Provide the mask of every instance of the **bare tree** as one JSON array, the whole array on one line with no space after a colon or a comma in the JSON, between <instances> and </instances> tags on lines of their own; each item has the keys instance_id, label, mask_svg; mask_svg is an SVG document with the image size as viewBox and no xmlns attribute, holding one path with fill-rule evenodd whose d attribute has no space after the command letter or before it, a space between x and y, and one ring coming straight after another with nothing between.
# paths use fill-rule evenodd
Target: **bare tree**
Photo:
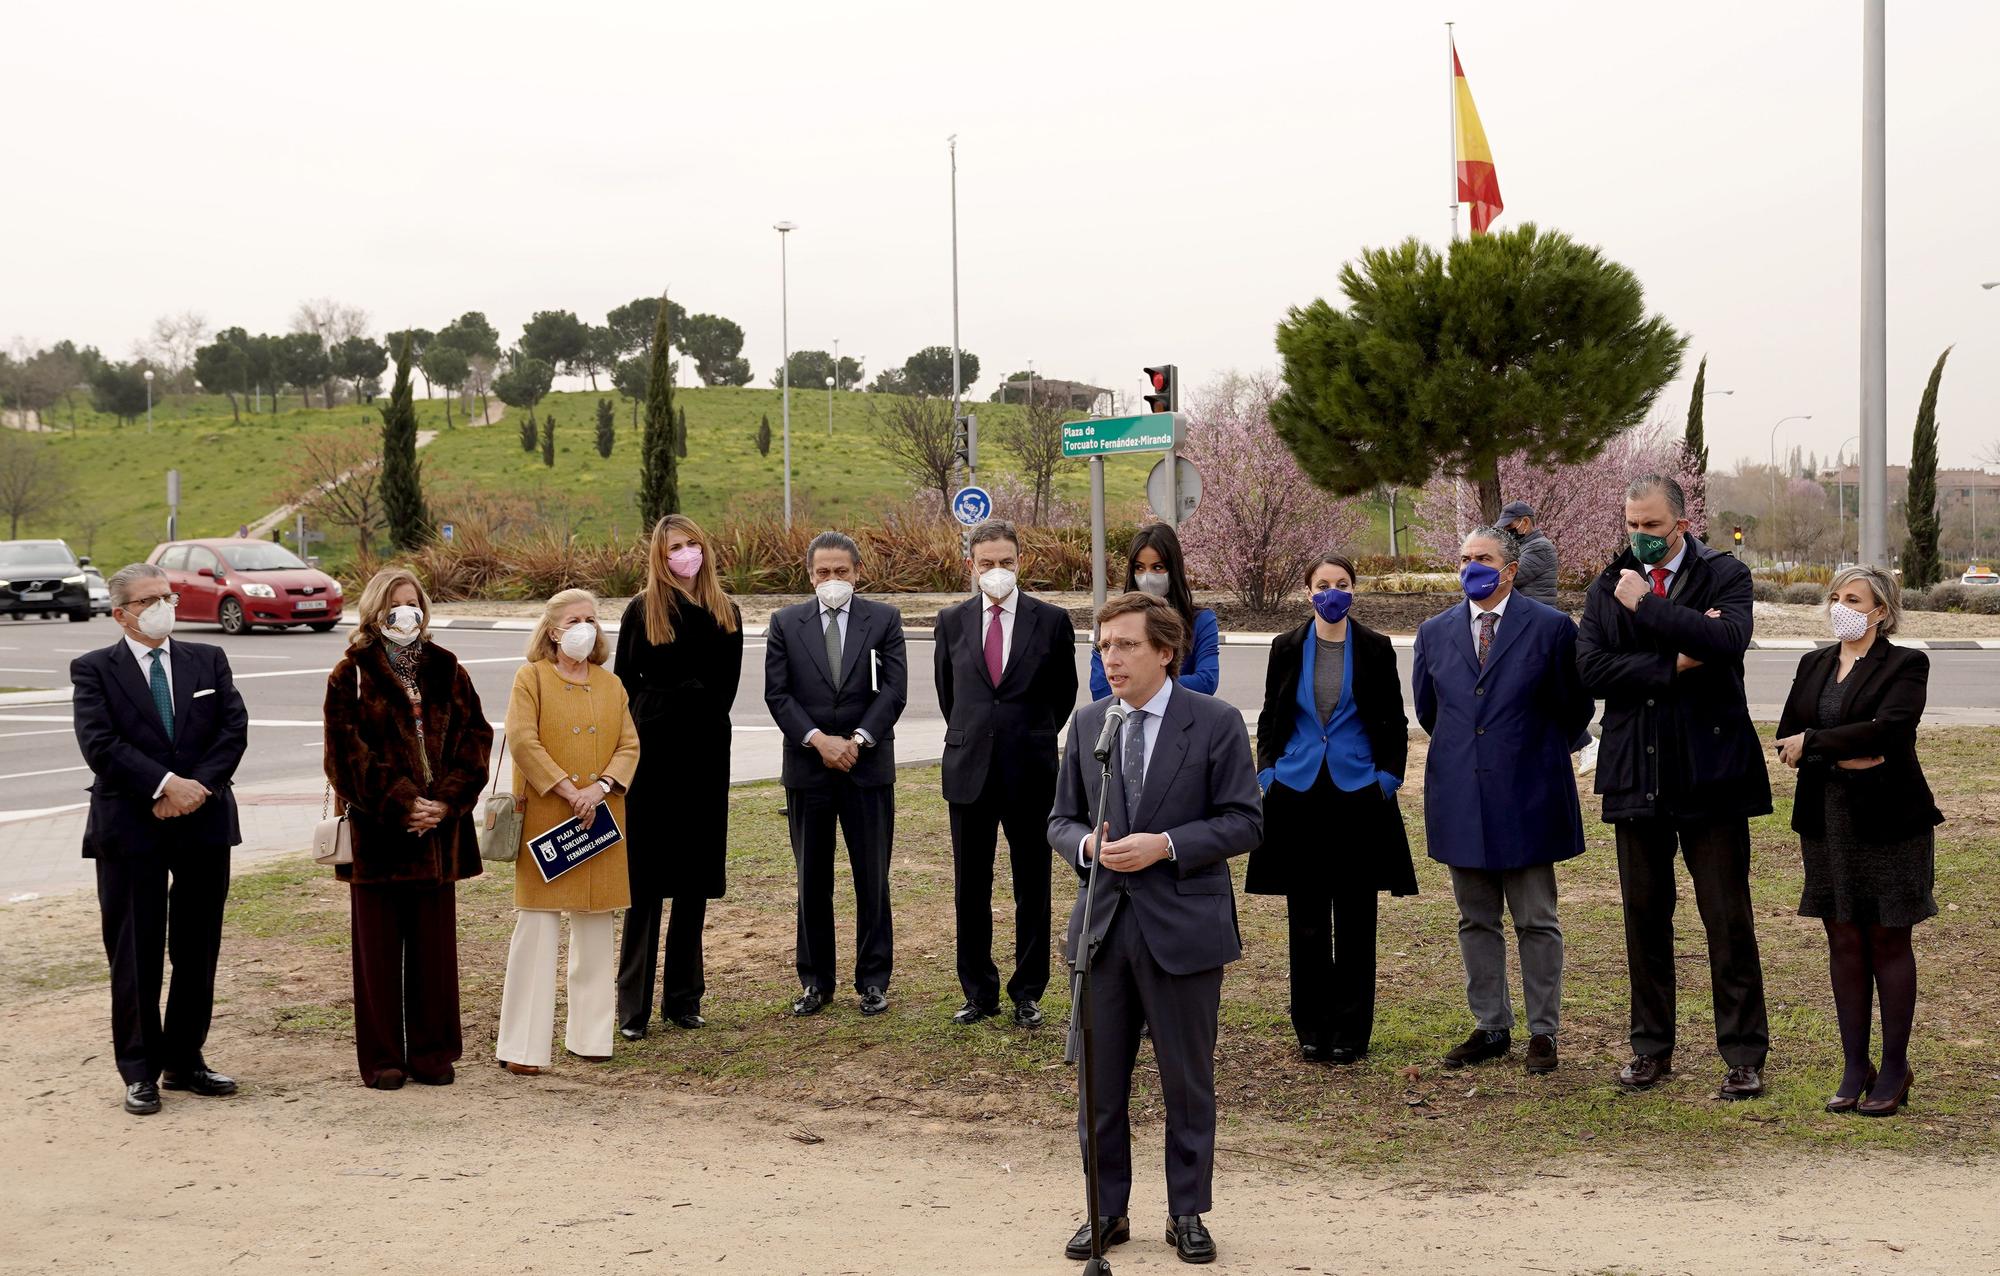
<instances>
[{"instance_id":1,"label":"bare tree","mask_svg":"<svg viewBox=\"0 0 2000 1276\"><path fill-rule=\"evenodd\" d=\"M1000 432L1001 442L1016 461L1021 478L1029 485L1032 495L1032 524L1042 524L1053 504L1053 480L1064 461L1062 450L1062 424L1071 415L1067 394L1050 394L1045 391L1031 395L1023 413Z\"/></svg>"},{"instance_id":2,"label":"bare tree","mask_svg":"<svg viewBox=\"0 0 2000 1276\"><path fill-rule=\"evenodd\" d=\"M0 510L9 518L9 539L17 538L23 518L33 518L63 504L68 496L69 484L59 456L50 444L18 430L0 430Z\"/></svg>"},{"instance_id":3,"label":"bare tree","mask_svg":"<svg viewBox=\"0 0 2000 1276\"><path fill-rule=\"evenodd\" d=\"M884 397L870 401L868 409L872 425L894 465L920 489L935 489L948 507L957 473L957 459L953 446L954 427L950 401L939 397Z\"/></svg>"},{"instance_id":4,"label":"bare tree","mask_svg":"<svg viewBox=\"0 0 2000 1276\"><path fill-rule=\"evenodd\" d=\"M195 351L208 342L213 331L205 317L197 311L187 309L181 313L156 317L149 338L138 344L137 353L161 368L168 384L178 389L186 388L184 381L192 367Z\"/></svg>"},{"instance_id":5,"label":"bare tree","mask_svg":"<svg viewBox=\"0 0 2000 1276\"><path fill-rule=\"evenodd\" d=\"M384 524L385 514L378 490L381 462L379 433L362 428L334 434L308 435L293 444L294 456L291 467L291 501L315 518L355 532L358 549L364 558L370 553L372 533Z\"/></svg>"},{"instance_id":6,"label":"bare tree","mask_svg":"<svg viewBox=\"0 0 2000 1276\"><path fill-rule=\"evenodd\" d=\"M299 303L292 316L291 327L294 333L312 333L321 337L322 347L330 353L343 342L352 338L368 336L371 322L369 313L365 310L330 298L306 299ZM325 404L330 408L334 403L334 382L330 377L323 388Z\"/></svg>"}]
</instances>

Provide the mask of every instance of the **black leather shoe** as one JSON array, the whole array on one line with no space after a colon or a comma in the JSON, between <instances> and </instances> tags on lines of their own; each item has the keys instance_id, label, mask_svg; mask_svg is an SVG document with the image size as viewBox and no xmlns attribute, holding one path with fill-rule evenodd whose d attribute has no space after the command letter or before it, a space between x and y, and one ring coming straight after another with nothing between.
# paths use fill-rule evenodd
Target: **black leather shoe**
<instances>
[{"instance_id":1,"label":"black leather shoe","mask_svg":"<svg viewBox=\"0 0 2000 1276\"><path fill-rule=\"evenodd\" d=\"M824 1009L828 999L816 989L807 989L791 1004L791 1014L798 1017L814 1015Z\"/></svg>"},{"instance_id":2,"label":"black leather shoe","mask_svg":"<svg viewBox=\"0 0 2000 1276\"><path fill-rule=\"evenodd\" d=\"M405 1084L406 1076L403 1071L393 1068L385 1068L378 1072L374 1080L368 1083L370 1088L387 1091L399 1090Z\"/></svg>"},{"instance_id":3,"label":"black leather shoe","mask_svg":"<svg viewBox=\"0 0 2000 1276\"><path fill-rule=\"evenodd\" d=\"M203 1067L185 1072L164 1072L161 1084L165 1089L189 1092L202 1097L219 1097L237 1094L238 1084L234 1079Z\"/></svg>"},{"instance_id":4,"label":"black leather shoe","mask_svg":"<svg viewBox=\"0 0 2000 1276\"><path fill-rule=\"evenodd\" d=\"M1550 1034L1537 1033L1531 1036L1524 1060L1524 1069L1528 1074L1540 1075L1554 1072L1560 1064L1554 1037Z\"/></svg>"},{"instance_id":5,"label":"black leather shoe","mask_svg":"<svg viewBox=\"0 0 2000 1276\"><path fill-rule=\"evenodd\" d=\"M1099 1224L1103 1248L1107 1250L1114 1245L1124 1243L1130 1237L1129 1220L1126 1216L1104 1217ZM1077 1261L1088 1260L1092 1254L1092 1240L1090 1225L1085 1222L1065 1246L1065 1258Z\"/></svg>"},{"instance_id":6,"label":"black leather shoe","mask_svg":"<svg viewBox=\"0 0 2000 1276\"><path fill-rule=\"evenodd\" d=\"M1325 1055L1326 1062L1336 1065L1351 1065L1357 1063L1366 1053L1365 1049L1345 1046L1335 1046L1327 1049Z\"/></svg>"},{"instance_id":7,"label":"black leather shoe","mask_svg":"<svg viewBox=\"0 0 2000 1276\"><path fill-rule=\"evenodd\" d=\"M1643 1090L1650 1089L1672 1073L1672 1057L1670 1052L1656 1055L1637 1055L1620 1070L1618 1077L1619 1083L1631 1089Z\"/></svg>"},{"instance_id":8,"label":"black leather shoe","mask_svg":"<svg viewBox=\"0 0 2000 1276\"><path fill-rule=\"evenodd\" d=\"M123 1102L124 1110L128 1113L139 1116L157 1114L161 1108L161 1102L157 1086L154 1082L134 1082L128 1084Z\"/></svg>"},{"instance_id":9,"label":"black leather shoe","mask_svg":"<svg viewBox=\"0 0 2000 1276\"><path fill-rule=\"evenodd\" d=\"M1030 999L1024 999L1014 1003L1013 1020L1016 1026L1031 1029L1042 1027L1045 1022L1045 1017L1037 1001Z\"/></svg>"},{"instance_id":10,"label":"black leather shoe","mask_svg":"<svg viewBox=\"0 0 2000 1276\"><path fill-rule=\"evenodd\" d=\"M1203 1224L1199 1215L1172 1217L1166 1233L1166 1241L1174 1247L1180 1260L1186 1263L1201 1264L1213 1262L1216 1256L1216 1247L1210 1234Z\"/></svg>"},{"instance_id":11,"label":"black leather shoe","mask_svg":"<svg viewBox=\"0 0 2000 1276\"><path fill-rule=\"evenodd\" d=\"M410 1080L422 1085L437 1087L450 1086L455 1082L455 1070L449 1064L439 1073L424 1073L413 1070L408 1074Z\"/></svg>"},{"instance_id":12,"label":"black leather shoe","mask_svg":"<svg viewBox=\"0 0 2000 1276\"><path fill-rule=\"evenodd\" d=\"M619 1033L620 1037L627 1042L636 1042L645 1038L648 1032L644 1029L620 1028Z\"/></svg>"},{"instance_id":13,"label":"black leather shoe","mask_svg":"<svg viewBox=\"0 0 2000 1276\"><path fill-rule=\"evenodd\" d=\"M1511 1048L1511 1034L1506 1031L1494 1031L1475 1029L1466 1040L1445 1054L1442 1061L1444 1068L1452 1070L1506 1056Z\"/></svg>"},{"instance_id":14,"label":"black leather shoe","mask_svg":"<svg viewBox=\"0 0 2000 1276\"><path fill-rule=\"evenodd\" d=\"M865 1016L874 1016L885 1012L889 1007L889 1002L883 989L875 986L867 986L862 991L859 1004L861 1013Z\"/></svg>"},{"instance_id":15,"label":"black leather shoe","mask_svg":"<svg viewBox=\"0 0 2000 1276\"><path fill-rule=\"evenodd\" d=\"M1302 1060L1309 1062L1327 1062L1329 1053L1327 1048L1316 1041L1303 1041L1298 1044Z\"/></svg>"},{"instance_id":16,"label":"black leather shoe","mask_svg":"<svg viewBox=\"0 0 2000 1276\"><path fill-rule=\"evenodd\" d=\"M986 1007L968 999L952 1016L952 1023L961 1026L971 1026L990 1018L998 1017L998 1007Z\"/></svg>"},{"instance_id":17,"label":"black leather shoe","mask_svg":"<svg viewBox=\"0 0 2000 1276\"><path fill-rule=\"evenodd\" d=\"M706 1020L699 1014L694 1011L673 1016L671 1022L681 1029L688 1030L696 1030L706 1026Z\"/></svg>"},{"instance_id":18,"label":"black leather shoe","mask_svg":"<svg viewBox=\"0 0 2000 1276\"><path fill-rule=\"evenodd\" d=\"M1759 1068L1743 1066L1729 1068L1718 1092L1718 1098L1729 1101L1741 1101L1762 1097L1765 1088Z\"/></svg>"}]
</instances>

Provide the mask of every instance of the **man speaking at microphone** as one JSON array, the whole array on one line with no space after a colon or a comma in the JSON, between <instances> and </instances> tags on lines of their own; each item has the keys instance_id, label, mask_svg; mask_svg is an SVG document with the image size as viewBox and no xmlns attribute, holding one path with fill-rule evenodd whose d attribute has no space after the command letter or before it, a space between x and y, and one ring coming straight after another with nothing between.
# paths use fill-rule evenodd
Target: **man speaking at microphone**
<instances>
[{"instance_id":1,"label":"man speaking at microphone","mask_svg":"<svg viewBox=\"0 0 2000 1276\"><path fill-rule=\"evenodd\" d=\"M1128 1239L1131 1172L1129 1089L1142 1026L1150 1025L1166 1114L1167 1239L1184 1262L1211 1263L1217 1250L1200 1217L1211 1209L1215 1122L1214 1062L1223 967L1242 954L1227 858L1253 850L1262 837L1261 800L1245 726L1238 710L1173 681L1189 641L1186 624L1170 603L1144 593L1127 593L1111 600L1098 612L1098 650L1113 697L1082 706L1072 719L1049 823L1050 845L1086 877L1103 769L1093 756L1092 743L1110 746L1100 876L1088 936L1083 935L1084 899L1080 889L1068 931L1065 954L1074 967L1092 945L1092 1111L1079 1113L1080 1141L1095 1125L1100 1175L1100 1223L1106 1247ZM1066 1247L1066 1256L1081 1261L1092 1253L1088 1219ZM1107 715L1129 714L1116 738L1106 741Z\"/></svg>"}]
</instances>

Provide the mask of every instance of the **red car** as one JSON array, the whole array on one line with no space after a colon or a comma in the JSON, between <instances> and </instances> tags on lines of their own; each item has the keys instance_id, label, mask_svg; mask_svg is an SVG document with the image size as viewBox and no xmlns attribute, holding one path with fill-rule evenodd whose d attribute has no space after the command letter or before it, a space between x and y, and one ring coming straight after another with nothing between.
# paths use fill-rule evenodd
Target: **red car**
<instances>
[{"instance_id":1,"label":"red car","mask_svg":"<svg viewBox=\"0 0 2000 1276\"><path fill-rule=\"evenodd\" d=\"M165 570L180 601L176 614L182 622L217 623L228 634L240 634L253 626L281 627L305 624L318 633L333 630L343 609L342 587L334 578L300 560L295 554L273 542L236 537L168 542L157 547L147 560Z\"/></svg>"}]
</instances>

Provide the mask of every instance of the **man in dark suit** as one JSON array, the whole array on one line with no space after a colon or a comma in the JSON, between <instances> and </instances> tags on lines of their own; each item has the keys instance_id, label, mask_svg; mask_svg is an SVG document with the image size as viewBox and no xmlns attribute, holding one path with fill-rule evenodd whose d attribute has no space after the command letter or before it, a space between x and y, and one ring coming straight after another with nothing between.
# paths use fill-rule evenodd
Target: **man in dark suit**
<instances>
[{"instance_id":1,"label":"man in dark suit","mask_svg":"<svg viewBox=\"0 0 2000 1276\"><path fill-rule=\"evenodd\" d=\"M810 542L808 568L817 598L776 612L766 634L765 701L784 737L782 774L797 875L797 969L804 991L791 1007L793 1015L815 1015L832 999L835 980L833 888L836 822L846 838L857 898L856 986L864 1016L885 1012L893 955L893 934L888 874L893 828L894 726L907 701L907 672L900 614L897 608L854 596L859 570L859 547L845 534L827 530Z\"/></svg>"},{"instance_id":2,"label":"man in dark suit","mask_svg":"<svg viewBox=\"0 0 2000 1276\"><path fill-rule=\"evenodd\" d=\"M1648 1089L1670 1073L1676 1030L1673 922L1677 892L1673 864L1676 848L1687 864L1707 938L1717 1039L1727 1070L1719 1096L1734 1101L1762 1095L1768 1027L1749 883L1750 843L1747 819L1773 810L1767 768L1746 701L1742 661L1753 631L1751 576L1739 560L1708 548L1690 534L1683 491L1673 478L1646 474L1630 483L1624 504L1630 544L1590 586L1578 639L1578 665L1585 688L1605 702L1595 791L1603 796L1603 819L1615 827L1630 977L1632 1059L1618 1077L1629 1088Z\"/></svg>"},{"instance_id":3,"label":"man in dark suit","mask_svg":"<svg viewBox=\"0 0 2000 1276\"><path fill-rule=\"evenodd\" d=\"M1092 946L1093 1034L1092 1111L1079 1111L1080 1141L1093 1121L1099 1150L1101 1232L1106 1246L1130 1238L1127 1210L1131 1181L1128 1094L1142 1026L1150 1025L1165 1109L1169 1222L1165 1237L1185 1262L1209 1263L1217 1251L1200 1217L1211 1208L1215 1120L1214 1062L1223 967L1242 954L1227 858L1253 850L1262 838L1262 808L1248 737L1238 709L1175 684L1189 639L1185 623L1170 603L1140 592L1112 598L1098 614L1098 649L1115 701L1132 711L1114 748L1091 933L1083 935L1083 891L1072 912L1065 953L1073 964ZM1090 860L1093 819L1103 778L1092 751L1113 700L1105 699L1080 707L1071 723L1048 827L1048 842L1085 878ZM1090 1257L1092 1221L1086 1220L1064 1251L1073 1259Z\"/></svg>"},{"instance_id":4,"label":"man in dark suit","mask_svg":"<svg viewBox=\"0 0 2000 1276\"><path fill-rule=\"evenodd\" d=\"M1593 712L1576 670L1574 621L1514 588L1521 545L1511 532L1491 526L1472 529L1461 545L1461 581L1466 600L1423 623L1413 651L1412 682L1417 717L1431 740L1426 762L1425 827L1430 857L1448 866L1460 917L1458 937L1474 1031L1443 1056L1448 1070L1507 1056L1514 1019L1509 994L1503 912L1512 914L1530 1037L1522 1066L1533 1075L1556 1070L1564 953L1557 906L1556 863L1581 855L1585 848L1576 782L1570 768L1569 745Z\"/></svg>"},{"instance_id":5,"label":"man in dark suit","mask_svg":"<svg viewBox=\"0 0 2000 1276\"><path fill-rule=\"evenodd\" d=\"M74 723L81 752L95 775L81 854L95 862L103 936L110 967L116 1066L127 1085L124 1108L136 1116L159 1111L159 1085L204 1096L233 1095L237 1082L210 1069L204 1057L229 876L229 848L241 841L230 780L247 746L248 711L234 686L225 653L217 646L170 641L177 598L160 568L139 563L120 570L108 582L115 620L125 632L112 646L77 657L71 664ZM159 1002L166 956L174 967L163 1021Z\"/></svg>"},{"instance_id":6,"label":"man in dark suit","mask_svg":"<svg viewBox=\"0 0 2000 1276\"><path fill-rule=\"evenodd\" d=\"M992 957L992 886L998 832L1004 826L1008 843L1015 905L1015 968L1006 988L1016 1025L1033 1028L1044 1022L1038 1003L1048 983L1050 962L1051 866L1046 844L1046 815L1053 802L1057 764L1057 734L1076 702L1078 683L1072 626L1066 611L1024 595L1018 587L1019 539L1012 523L989 519L971 531L969 565L978 593L940 613L935 630L935 678L939 705L947 723L941 786L949 810L953 847L958 976L966 999L952 1021L967 1026L999 1014L1000 977Z\"/></svg>"}]
</instances>

